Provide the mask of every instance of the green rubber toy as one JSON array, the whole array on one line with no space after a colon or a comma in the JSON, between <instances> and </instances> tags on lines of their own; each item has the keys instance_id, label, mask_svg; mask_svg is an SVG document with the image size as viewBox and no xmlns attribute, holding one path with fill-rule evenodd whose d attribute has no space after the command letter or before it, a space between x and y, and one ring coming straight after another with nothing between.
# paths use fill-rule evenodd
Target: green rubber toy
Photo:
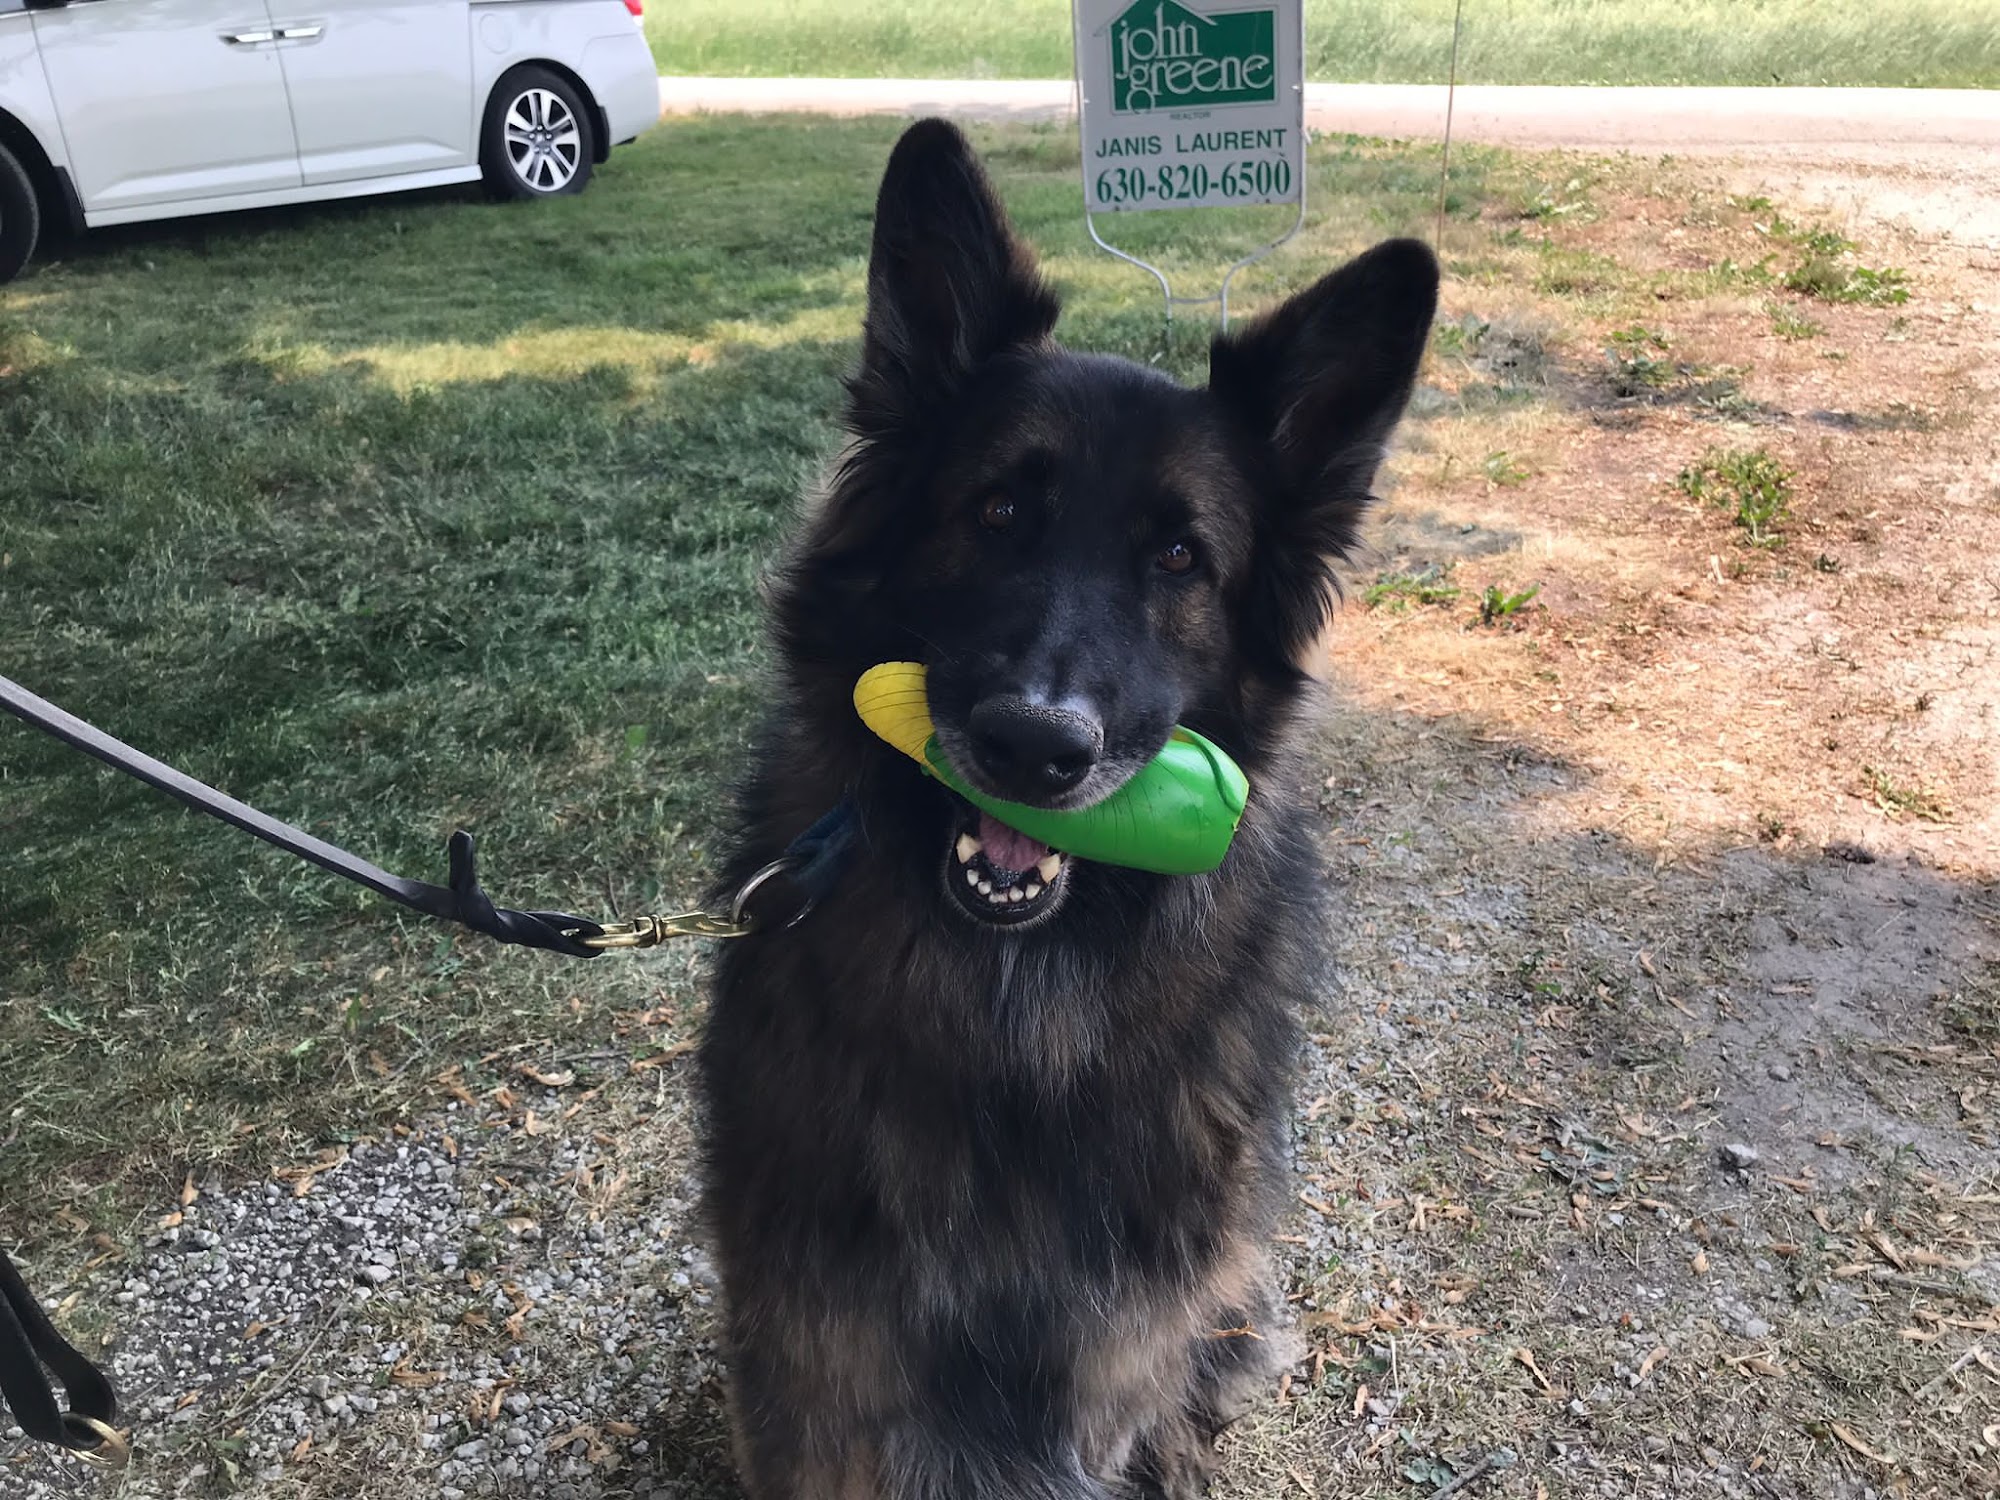
<instances>
[{"instance_id":1,"label":"green rubber toy","mask_svg":"<svg viewBox=\"0 0 2000 1500\"><path fill-rule=\"evenodd\" d=\"M1059 852L1098 862L1171 875L1202 874L1220 867L1246 807L1248 783L1240 767L1216 745L1190 730L1176 726L1167 743L1148 765L1108 799L1076 811L1042 809L997 799L972 788L941 753L928 707L925 666L895 661L868 670L855 686L854 703L865 725L967 801L1009 827Z\"/></svg>"}]
</instances>

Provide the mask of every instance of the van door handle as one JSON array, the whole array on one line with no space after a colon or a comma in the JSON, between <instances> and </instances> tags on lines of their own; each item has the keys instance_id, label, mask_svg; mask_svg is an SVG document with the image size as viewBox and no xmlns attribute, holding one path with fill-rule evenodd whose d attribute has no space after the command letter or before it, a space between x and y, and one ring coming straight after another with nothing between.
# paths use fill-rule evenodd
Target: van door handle
<instances>
[{"instance_id":1,"label":"van door handle","mask_svg":"<svg viewBox=\"0 0 2000 1500\"><path fill-rule=\"evenodd\" d=\"M276 33L270 30L254 30L236 33L223 33L222 40L231 45L252 46L270 42L276 39Z\"/></svg>"},{"instance_id":2,"label":"van door handle","mask_svg":"<svg viewBox=\"0 0 2000 1500\"><path fill-rule=\"evenodd\" d=\"M280 28L277 33L278 38L286 40L310 40L318 37L323 33L324 27L318 24Z\"/></svg>"}]
</instances>

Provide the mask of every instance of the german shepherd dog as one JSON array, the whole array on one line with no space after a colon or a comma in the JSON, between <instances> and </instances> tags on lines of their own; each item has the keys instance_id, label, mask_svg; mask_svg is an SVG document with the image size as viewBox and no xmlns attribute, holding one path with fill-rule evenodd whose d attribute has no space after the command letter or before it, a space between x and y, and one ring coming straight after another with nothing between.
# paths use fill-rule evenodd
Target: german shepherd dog
<instances>
[{"instance_id":1,"label":"german shepherd dog","mask_svg":"<svg viewBox=\"0 0 2000 1500\"><path fill-rule=\"evenodd\" d=\"M848 381L848 448L770 583L776 707L748 770L730 890L844 798L858 815L858 847L832 890L799 925L725 945L699 1064L705 1114L705 1213L724 1292L736 1459L753 1500L1056 1500L1197 1496L1207 1485L1217 1435L1291 1359L1266 1247L1286 1188L1296 1011L1315 973L1320 881L1298 759L1309 660L1337 599L1335 576L1415 378L1435 310L1438 268L1419 242L1385 242L1212 347L1208 387L1192 390L1133 362L1066 352L1051 339L1059 309L961 133L935 119L913 125L892 152L876 207L861 365ZM1152 759L1178 722L1217 741L1248 773L1250 804L1225 864L1210 876L1165 877L1070 858L979 813L860 724L850 694L865 669L896 659L924 662L940 747L968 779L997 798L1067 809L1101 800Z\"/></svg>"}]
</instances>

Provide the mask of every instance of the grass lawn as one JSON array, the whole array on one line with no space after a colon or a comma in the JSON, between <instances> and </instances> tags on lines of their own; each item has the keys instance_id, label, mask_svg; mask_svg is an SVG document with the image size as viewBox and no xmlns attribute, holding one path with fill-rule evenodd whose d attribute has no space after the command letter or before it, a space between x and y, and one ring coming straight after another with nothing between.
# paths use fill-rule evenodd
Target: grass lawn
<instances>
[{"instance_id":1,"label":"grass lawn","mask_svg":"<svg viewBox=\"0 0 2000 1500\"><path fill-rule=\"evenodd\" d=\"M1985 87L2000 85L2000 29L1986 0L1918 0L1887 7L1860 0L1509 0L1466 0L1458 75L1464 82L1500 84L1685 84ZM1063 0L1008 0L953 6L926 0L676 0L651 6L646 23L663 73L763 76L1066 77L1071 73L1070 6ZM1306 0L1307 69L1312 80L1349 82L1438 82L1446 78L1455 0Z\"/></svg>"},{"instance_id":2,"label":"grass lawn","mask_svg":"<svg viewBox=\"0 0 2000 1500\"><path fill-rule=\"evenodd\" d=\"M482 837L484 882L502 904L630 913L696 892L723 782L757 709L754 582L801 490L833 443L839 381L858 331L873 184L896 124L676 124L617 157L590 194L523 212L441 198L106 234L0 295L0 671L192 773L401 872L442 880L442 840L460 824ZM585 1036L635 991L627 969L497 953L411 920L45 741L0 724L5 860L0 869L0 1075L30 1080L0 1149L0 1200L239 1151L261 1154L350 1129L444 1068L528 1033ZM1086 342L1148 357L1158 351L1158 302L1147 281L1088 248L1076 212L1074 143L1052 130L990 138L1020 220L1081 298L1073 323ZM1422 220L1436 160L1325 151L1319 179L1353 186L1364 214L1282 263L1298 276L1341 243ZM1169 263L1216 264L1227 216L1172 247L1170 215L1133 222ZM1288 211L1241 210L1251 228Z\"/></svg>"},{"instance_id":3,"label":"grass lawn","mask_svg":"<svg viewBox=\"0 0 2000 1500\"><path fill-rule=\"evenodd\" d=\"M1275 1247L1312 1353L1228 1443L1217 1498L1428 1496L1491 1460L1481 1494L1528 1497L1990 1493L2000 1390L1969 1351L1992 1334L2000 1229L2000 1002L1991 597L1991 288L1948 247L1851 239L1677 165L1472 150L1454 154L1443 314L1328 667L1340 690L1306 783L1339 894L1332 987L1310 1006L1295 1141L1299 1196ZM684 120L660 127L573 200L500 208L451 194L114 231L0 291L0 671L224 789L404 872L439 878L448 830L475 829L500 902L627 915L692 898L760 692L755 580L836 435L839 378L855 353L873 187L898 123ZM151 1494L193 1494L227 1473L255 1500L433 1500L444 1455L507 1426L502 1389L605 1423L562 1473L592 1497L729 1497L709 1298L641 1256L614 1267L589 1232L657 1233L673 1266L692 1265L685 1047L702 1015L697 950L583 963L504 948L401 914L5 721L0 739L0 1231L74 1326L166 1360L134 1367ZM246 1223L370 1188L343 1146L412 1139L458 1160L496 1210L453 1274L407 1271L365 1306L316 1284L254 1311L203 1294L215 1354L191 1373L174 1323L111 1300L124 1277L175 1278L203 1261L156 1236L185 1217L230 1251ZM1151 280L1092 249L1081 226L1074 138L1052 127L976 131L1006 201L1068 297L1067 339L1200 375L1201 329L1163 347ZM1327 136L1312 144L1309 229L1245 286L1262 302L1383 235L1431 228L1437 151ZM1121 223L1190 290L1282 209ZM620 1355L660 1377L642 1403L581 1320L665 1300L679 1319ZM593 1256L607 1305L561 1312L492 1300ZM383 1406L283 1419L282 1386L308 1360ZM49 1461L0 1453L0 1490L41 1500L67 1493ZM1762 1165L1725 1172L1716 1148L1742 1140Z\"/></svg>"}]
</instances>

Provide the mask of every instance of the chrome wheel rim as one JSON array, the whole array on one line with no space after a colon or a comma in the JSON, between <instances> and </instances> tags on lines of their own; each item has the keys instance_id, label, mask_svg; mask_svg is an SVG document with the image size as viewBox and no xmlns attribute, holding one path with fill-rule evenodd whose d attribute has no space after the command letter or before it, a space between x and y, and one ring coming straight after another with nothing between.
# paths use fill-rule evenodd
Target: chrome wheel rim
<instances>
[{"instance_id":1,"label":"chrome wheel rim","mask_svg":"<svg viewBox=\"0 0 2000 1500\"><path fill-rule=\"evenodd\" d=\"M537 192L559 191L576 177L581 161L581 134L577 121L564 101L550 90L532 87L518 95L507 110L504 123L506 148L513 170L520 181Z\"/></svg>"}]
</instances>

